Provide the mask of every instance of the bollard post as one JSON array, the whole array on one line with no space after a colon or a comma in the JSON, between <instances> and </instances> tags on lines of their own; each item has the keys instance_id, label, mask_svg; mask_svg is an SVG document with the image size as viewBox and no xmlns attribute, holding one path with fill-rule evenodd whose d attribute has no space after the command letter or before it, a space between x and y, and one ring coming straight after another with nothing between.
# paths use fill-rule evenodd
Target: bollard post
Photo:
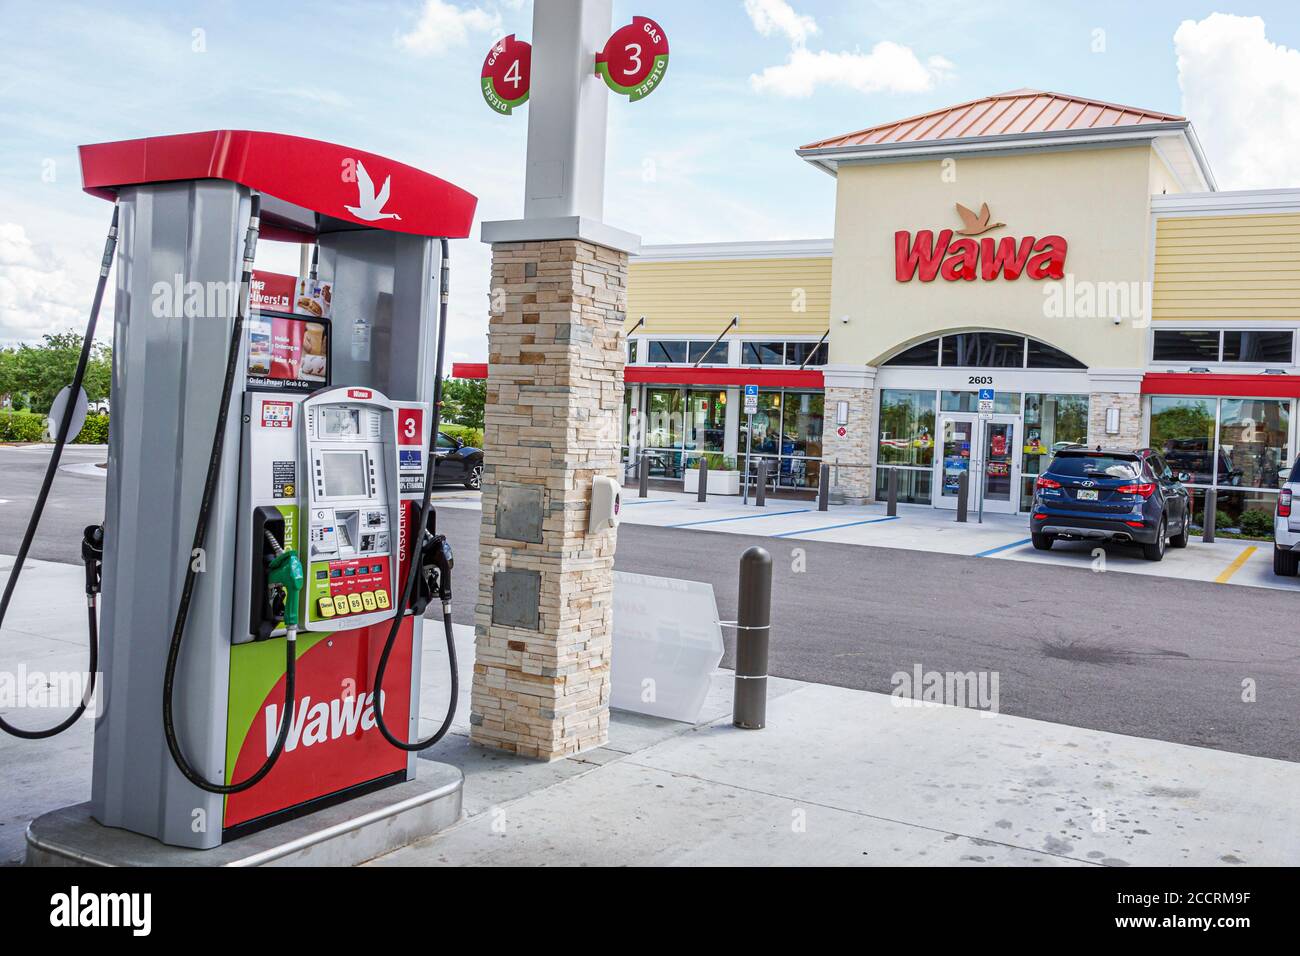
<instances>
[{"instance_id":1,"label":"bollard post","mask_svg":"<svg viewBox=\"0 0 1300 956\"><path fill-rule=\"evenodd\" d=\"M641 454L639 473L639 498L648 498L649 469L649 460L648 453L643 451Z\"/></svg>"},{"instance_id":2,"label":"bollard post","mask_svg":"<svg viewBox=\"0 0 1300 956\"><path fill-rule=\"evenodd\" d=\"M968 516L968 471L962 471L959 477L958 484L957 514L956 521L962 523L966 523Z\"/></svg>"},{"instance_id":3,"label":"bollard post","mask_svg":"<svg viewBox=\"0 0 1300 956\"><path fill-rule=\"evenodd\" d=\"M897 515L898 479L898 469L895 467L891 467L888 472L887 479L887 515L893 517Z\"/></svg>"},{"instance_id":4,"label":"bollard post","mask_svg":"<svg viewBox=\"0 0 1300 956\"><path fill-rule=\"evenodd\" d=\"M707 456L701 456L699 460L698 477L697 502L706 502L707 498L708 466L708 461Z\"/></svg>"},{"instance_id":5,"label":"bollard post","mask_svg":"<svg viewBox=\"0 0 1300 956\"><path fill-rule=\"evenodd\" d=\"M766 486L768 461L765 457L758 460L757 469L757 484L755 498L755 505L758 507L765 507Z\"/></svg>"},{"instance_id":6,"label":"bollard post","mask_svg":"<svg viewBox=\"0 0 1300 956\"><path fill-rule=\"evenodd\" d=\"M1203 543L1214 543L1215 539L1217 512L1217 490L1212 487L1207 490L1205 501L1205 512L1203 526Z\"/></svg>"},{"instance_id":7,"label":"bollard post","mask_svg":"<svg viewBox=\"0 0 1300 956\"><path fill-rule=\"evenodd\" d=\"M819 471L819 482L817 498L818 510L822 512L828 511L829 501L830 467L828 464L823 462L820 466Z\"/></svg>"},{"instance_id":8,"label":"bollard post","mask_svg":"<svg viewBox=\"0 0 1300 956\"><path fill-rule=\"evenodd\" d=\"M733 725L743 729L762 729L765 725L767 683L770 631L772 560L769 552L760 547L751 547L745 551L740 560L736 647L736 664L733 699Z\"/></svg>"}]
</instances>

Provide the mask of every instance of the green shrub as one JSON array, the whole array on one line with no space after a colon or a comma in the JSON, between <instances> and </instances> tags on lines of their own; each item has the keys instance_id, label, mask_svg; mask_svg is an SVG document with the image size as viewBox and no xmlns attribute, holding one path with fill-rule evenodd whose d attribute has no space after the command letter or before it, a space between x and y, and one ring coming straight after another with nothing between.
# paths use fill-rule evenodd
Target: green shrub
<instances>
[{"instance_id":1,"label":"green shrub","mask_svg":"<svg viewBox=\"0 0 1300 956\"><path fill-rule=\"evenodd\" d=\"M706 458L708 462L708 469L718 471L731 471L736 469L735 459L720 453L708 452L690 459L686 465L687 469L698 469L701 458Z\"/></svg>"},{"instance_id":2,"label":"green shrub","mask_svg":"<svg viewBox=\"0 0 1300 956\"><path fill-rule=\"evenodd\" d=\"M46 416L24 411L0 411L0 442L40 442L45 438Z\"/></svg>"},{"instance_id":3,"label":"green shrub","mask_svg":"<svg viewBox=\"0 0 1300 956\"><path fill-rule=\"evenodd\" d=\"M441 432L449 436L457 438L469 446L482 449L484 440L483 430L469 426L450 423L441 423L439 427Z\"/></svg>"},{"instance_id":4,"label":"green shrub","mask_svg":"<svg viewBox=\"0 0 1300 956\"><path fill-rule=\"evenodd\" d=\"M78 444L106 444L108 440L109 424L109 414L89 414L80 433L74 441Z\"/></svg>"},{"instance_id":5,"label":"green shrub","mask_svg":"<svg viewBox=\"0 0 1300 956\"><path fill-rule=\"evenodd\" d=\"M1273 534L1274 517L1271 512L1260 509L1251 509L1243 512L1239 520L1239 526L1243 535L1254 538L1271 538Z\"/></svg>"}]
</instances>

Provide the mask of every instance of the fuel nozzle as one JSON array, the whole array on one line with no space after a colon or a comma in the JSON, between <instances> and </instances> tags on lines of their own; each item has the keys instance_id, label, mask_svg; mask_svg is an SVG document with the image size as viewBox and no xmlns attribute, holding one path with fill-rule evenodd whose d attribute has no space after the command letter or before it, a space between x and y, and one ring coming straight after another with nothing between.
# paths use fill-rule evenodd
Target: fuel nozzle
<instances>
[{"instance_id":1,"label":"fuel nozzle","mask_svg":"<svg viewBox=\"0 0 1300 956\"><path fill-rule=\"evenodd\" d=\"M289 641L295 641L299 620L300 597L305 584L305 577L300 558L295 551L285 550L269 529L263 533L274 555L267 570L267 587L283 594L283 618Z\"/></svg>"},{"instance_id":2,"label":"fuel nozzle","mask_svg":"<svg viewBox=\"0 0 1300 956\"><path fill-rule=\"evenodd\" d=\"M101 584L104 530L102 525L91 525L84 529L81 547L81 554L85 570L85 586L86 594L93 599L101 591Z\"/></svg>"},{"instance_id":3,"label":"fuel nozzle","mask_svg":"<svg viewBox=\"0 0 1300 956\"><path fill-rule=\"evenodd\" d=\"M454 563L451 546L444 535L426 532L423 538L419 554L420 573L410 607L415 614L422 615L435 594L444 606L444 613L448 612L451 595L451 573Z\"/></svg>"}]
</instances>

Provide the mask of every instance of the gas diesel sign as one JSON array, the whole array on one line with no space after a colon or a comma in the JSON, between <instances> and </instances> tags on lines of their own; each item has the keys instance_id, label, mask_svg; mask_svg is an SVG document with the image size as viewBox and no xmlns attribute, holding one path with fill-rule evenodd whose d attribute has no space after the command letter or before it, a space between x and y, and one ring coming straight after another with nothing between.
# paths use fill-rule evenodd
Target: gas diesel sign
<instances>
[{"instance_id":1,"label":"gas diesel sign","mask_svg":"<svg viewBox=\"0 0 1300 956\"><path fill-rule=\"evenodd\" d=\"M895 264L897 282L911 282L915 277L926 283L941 278L946 281L993 281L1000 277L1014 282L1022 273L1035 280L1063 278L1068 244L1064 237L1056 235L999 238L985 237L977 240L973 237L1006 224L991 223L988 203L983 203L979 216L960 204L955 207L963 222L962 229L941 229L936 237L934 230L924 229L913 234L904 230L895 232Z\"/></svg>"}]
</instances>

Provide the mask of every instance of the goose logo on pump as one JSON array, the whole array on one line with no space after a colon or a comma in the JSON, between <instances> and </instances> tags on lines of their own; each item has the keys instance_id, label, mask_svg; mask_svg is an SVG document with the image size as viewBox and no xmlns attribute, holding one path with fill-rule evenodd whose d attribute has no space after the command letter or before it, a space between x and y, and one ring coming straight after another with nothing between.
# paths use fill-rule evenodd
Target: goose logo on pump
<instances>
[{"instance_id":1,"label":"goose logo on pump","mask_svg":"<svg viewBox=\"0 0 1300 956\"><path fill-rule=\"evenodd\" d=\"M362 162L358 161L355 167L358 192L358 206L345 205L344 208L356 218L364 221L371 222L387 219L401 221L401 216L396 213L382 211L389 198L391 180L391 176L385 177L383 185L376 193L373 181Z\"/></svg>"}]
</instances>

